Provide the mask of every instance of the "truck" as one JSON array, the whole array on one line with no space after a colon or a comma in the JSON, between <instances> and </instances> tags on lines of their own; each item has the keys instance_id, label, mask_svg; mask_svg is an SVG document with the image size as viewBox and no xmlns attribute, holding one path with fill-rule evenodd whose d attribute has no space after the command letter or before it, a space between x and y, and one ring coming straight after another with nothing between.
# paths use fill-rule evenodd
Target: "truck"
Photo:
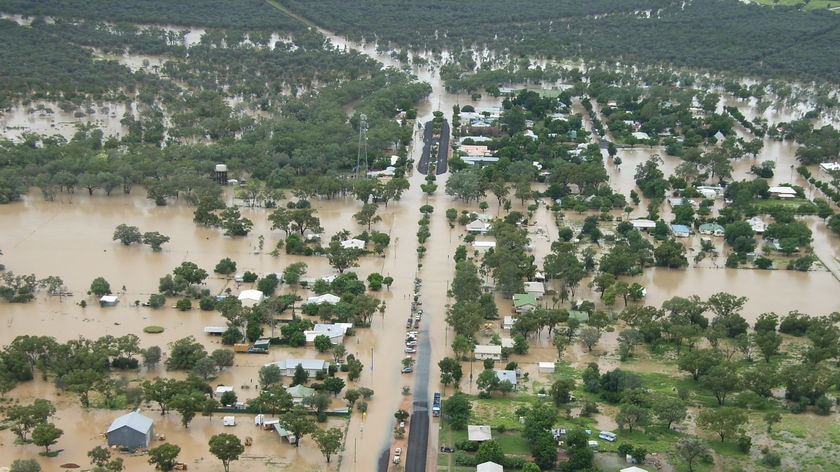
<instances>
[{"instance_id":1,"label":"truck","mask_svg":"<svg viewBox=\"0 0 840 472\"><path fill-rule=\"evenodd\" d=\"M234 352L239 353L254 353L267 354L268 350L262 347L258 347L256 346L243 343L234 344Z\"/></svg>"},{"instance_id":2,"label":"truck","mask_svg":"<svg viewBox=\"0 0 840 472\"><path fill-rule=\"evenodd\" d=\"M438 391L434 395L432 409L432 416L435 417L439 417L441 413L441 395Z\"/></svg>"}]
</instances>

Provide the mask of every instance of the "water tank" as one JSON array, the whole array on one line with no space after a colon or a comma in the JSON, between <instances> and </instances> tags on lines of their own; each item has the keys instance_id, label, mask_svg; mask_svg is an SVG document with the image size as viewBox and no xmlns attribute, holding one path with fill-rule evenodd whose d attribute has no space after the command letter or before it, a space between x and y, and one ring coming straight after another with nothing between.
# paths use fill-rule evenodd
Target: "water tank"
<instances>
[{"instance_id":1,"label":"water tank","mask_svg":"<svg viewBox=\"0 0 840 472\"><path fill-rule=\"evenodd\" d=\"M226 164L217 164L215 167L214 174L213 176L214 180L220 184L225 185L228 183L228 170Z\"/></svg>"}]
</instances>

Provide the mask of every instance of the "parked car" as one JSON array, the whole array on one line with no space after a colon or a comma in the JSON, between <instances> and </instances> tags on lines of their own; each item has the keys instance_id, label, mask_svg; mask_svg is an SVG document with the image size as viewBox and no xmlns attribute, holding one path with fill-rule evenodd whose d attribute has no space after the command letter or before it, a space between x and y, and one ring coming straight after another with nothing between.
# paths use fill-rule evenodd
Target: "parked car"
<instances>
[{"instance_id":1,"label":"parked car","mask_svg":"<svg viewBox=\"0 0 840 472\"><path fill-rule=\"evenodd\" d=\"M401 373L411 373L414 371L413 367L405 367L401 369Z\"/></svg>"},{"instance_id":2,"label":"parked car","mask_svg":"<svg viewBox=\"0 0 840 472\"><path fill-rule=\"evenodd\" d=\"M601 439L611 442L615 442L618 436L614 433L605 431L603 431L599 433L598 437Z\"/></svg>"},{"instance_id":3,"label":"parked car","mask_svg":"<svg viewBox=\"0 0 840 472\"><path fill-rule=\"evenodd\" d=\"M455 449L451 447L447 446L441 446L440 449L441 452L447 453L451 453L455 452Z\"/></svg>"},{"instance_id":4,"label":"parked car","mask_svg":"<svg viewBox=\"0 0 840 472\"><path fill-rule=\"evenodd\" d=\"M407 341L406 344L407 347L413 347L417 345L417 342L412 340L413 341Z\"/></svg>"},{"instance_id":5,"label":"parked car","mask_svg":"<svg viewBox=\"0 0 840 472\"><path fill-rule=\"evenodd\" d=\"M401 451L402 453L401 447L397 447L396 449L395 447L394 455L397 456L401 456Z\"/></svg>"},{"instance_id":6,"label":"parked car","mask_svg":"<svg viewBox=\"0 0 840 472\"><path fill-rule=\"evenodd\" d=\"M418 351L414 348L409 347L405 349L405 351L406 353L413 354L417 352Z\"/></svg>"}]
</instances>

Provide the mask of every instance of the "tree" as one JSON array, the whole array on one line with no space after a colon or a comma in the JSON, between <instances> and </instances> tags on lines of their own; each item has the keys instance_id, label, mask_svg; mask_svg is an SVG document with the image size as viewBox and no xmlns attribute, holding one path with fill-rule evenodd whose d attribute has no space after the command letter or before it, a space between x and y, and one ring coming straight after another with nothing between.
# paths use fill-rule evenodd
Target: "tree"
<instances>
[{"instance_id":1,"label":"tree","mask_svg":"<svg viewBox=\"0 0 840 472\"><path fill-rule=\"evenodd\" d=\"M173 269L173 275L182 279L187 283L191 285L195 285L203 283L208 276L208 273L204 270L200 268L194 263L185 260L181 265Z\"/></svg>"},{"instance_id":2,"label":"tree","mask_svg":"<svg viewBox=\"0 0 840 472\"><path fill-rule=\"evenodd\" d=\"M780 422L782 418L779 412L773 411L775 412L769 412L764 414L763 419L767 425L767 434L771 434L773 424Z\"/></svg>"},{"instance_id":3,"label":"tree","mask_svg":"<svg viewBox=\"0 0 840 472\"><path fill-rule=\"evenodd\" d=\"M458 392L442 402L441 410L444 417L448 419L452 428L456 430L465 430L471 413L472 407L469 396L460 392Z\"/></svg>"},{"instance_id":4,"label":"tree","mask_svg":"<svg viewBox=\"0 0 840 472\"><path fill-rule=\"evenodd\" d=\"M221 220L220 227L225 230L224 235L232 237L245 236L249 233L253 226L253 223L250 219L242 217L239 209L235 206L231 206L224 209L219 216Z\"/></svg>"},{"instance_id":5,"label":"tree","mask_svg":"<svg viewBox=\"0 0 840 472\"><path fill-rule=\"evenodd\" d=\"M326 390L333 393L336 397L345 386L345 380L339 377L329 377L323 383L325 391Z\"/></svg>"},{"instance_id":6,"label":"tree","mask_svg":"<svg viewBox=\"0 0 840 472\"><path fill-rule=\"evenodd\" d=\"M671 268L679 268L688 266L688 261L685 255L686 249L680 242L673 240L664 241L654 249L654 253L655 263L657 266Z\"/></svg>"},{"instance_id":7,"label":"tree","mask_svg":"<svg viewBox=\"0 0 840 472\"><path fill-rule=\"evenodd\" d=\"M327 249L327 257L331 266L343 274L345 269L354 267L358 267L358 260L363 252L359 249L342 247L341 243L337 241L331 241Z\"/></svg>"},{"instance_id":8,"label":"tree","mask_svg":"<svg viewBox=\"0 0 840 472\"><path fill-rule=\"evenodd\" d=\"M505 455L501 445L493 439L481 442L478 449L475 454L475 459L477 463L482 463L490 461L497 463L504 463Z\"/></svg>"},{"instance_id":9,"label":"tree","mask_svg":"<svg viewBox=\"0 0 840 472\"><path fill-rule=\"evenodd\" d=\"M244 447L238 437L232 434L226 433L221 433L211 437L209 441L209 452L219 459L222 463L225 472L229 472L230 462L237 460L244 451Z\"/></svg>"},{"instance_id":10,"label":"tree","mask_svg":"<svg viewBox=\"0 0 840 472\"><path fill-rule=\"evenodd\" d=\"M121 224L116 227L112 240L119 240L123 244L127 246L136 243L140 243L142 239L142 236L137 226L129 226L125 224Z\"/></svg>"},{"instance_id":11,"label":"tree","mask_svg":"<svg viewBox=\"0 0 840 472\"><path fill-rule=\"evenodd\" d=\"M31 405L11 405L6 408L4 426L8 426L21 442L26 442L29 432L39 424L46 423L49 418L55 414L56 410L55 406L49 400L41 399L35 399Z\"/></svg>"},{"instance_id":12,"label":"tree","mask_svg":"<svg viewBox=\"0 0 840 472\"><path fill-rule=\"evenodd\" d=\"M579 333L579 339L581 343L586 346L589 352L591 352L593 347L597 344L601 336L601 331L594 327L588 326L581 329Z\"/></svg>"},{"instance_id":13,"label":"tree","mask_svg":"<svg viewBox=\"0 0 840 472\"><path fill-rule=\"evenodd\" d=\"M381 221L381 217L376 214L378 207L375 203L367 203L369 204L364 204L361 210L353 215L353 216L359 225L366 226L368 232L371 230L371 224Z\"/></svg>"},{"instance_id":14,"label":"tree","mask_svg":"<svg viewBox=\"0 0 840 472\"><path fill-rule=\"evenodd\" d=\"M618 425L622 430L626 426L632 434L635 427L647 424L649 417L649 409L642 406L631 403L623 403L620 407L615 419Z\"/></svg>"},{"instance_id":15,"label":"tree","mask_svg":"<svg viewBox=\"0 0 840 472\"><path fill-rule=\"evenodd\" d=\"M282 414L279 418L281 427L290 432L294 435L296 447L299 447L300 439L307 434L313 433L317 428L308 416L308 413L305 407L298 405L293 407L289 412Z\"/></svg>"},{"instance_id":16,"label":"tree","mask_svg":"<svg viewBox=\"0 0 840 472\"><path fill-rule=\"evenodd\" d=\"M670 429L673 423L683 421L687 414L686 403L678 398L667 396L661 396L652 402L652 410L659 420L666 424L666 429Z\"/></svg>"},{"instance_id":17,"label":"tree","mask_svg":"<svg viewBox=\"0 0 840 472\"><path fill-rule=\"evenodd\" d=\"M313 438L324 456L329 465L331 458L333 454L341 450L343 442L343 431L339 428L334 427L327 430L318 430L312 433Z\"/></svg>"},{"instance_id":18,"label":"tree","mask_svg":"<svg viewBox=\"0 0 840 472\"><path fill-rule=\"evenodd\" d=\"M160 346L151 346L146 349L141 351L141 355L143 359L143 365L148 369L154 368L160 361L162 354Z\"/></svg>"},{"instance_id":19,"label":"tree","mask_svg":"<svg viewBox=\"0 0 840 472\"><path fill-rule=\"evenodd\" d=\"M147 232L143 233L142 240L143 244L149 245L153 251L157 252L162 250L162 245L170 241L170 237L164 235L160 233L155 231L156 232Z\"/></svg>"},{"instance_id":20,"label":"tree","mask_svg":"<svg viewBox=\"0 0 840 472\"><path fill-rule=\"evenodd\" d=\"M11 464L8 472L41 472L41 467L38 462L34 459L15 459Z\"/></svg>"},{"instance_id":21,"label":"tree","mask_svg":"<svg viewBox=\"0 0 840 472\"><path fill-rule=\"evenodd\" d=\"M774 331L770 331L760 334L756 334L754 338L755 343L765 360L765 361L769 363L772 356L779 353L779 349L782 343L782 339L780 335Z\"/></svg>"},{"instance_id":22,"label":"tree","mask_svg":"<svg viewBox=\"0 0 840 472\"><path fill-rule=\"evenodd\" d=\"M700 379L700 384L704 387L710 390L717 400L719 405L724 405L726 397L731 393L738 391L741 387L741 380L734 366L728 363L722 363L709 369L707 374Z\"/></svg>"},{"instance_id":23,"label":"tree","mask_svg":"<svg viewBox=\"0 0 840 472\"><path fill-rule=\"evenodd\" d=\"M748 418L745 412L739 408L727 407L721 407L716 409L708 408L702 410L697 417L697 425L701 427L717 434L720 438L721 442L725 441L726 437L731 436L736 433L741 426L746 422Z\"/></svg>"},{"instance_id":24,"label":"tree","mask_svg":"<svg viewBox=\"0 0 840 472\"><path fill-rule=\"evenodd\" d=\"M305 385L308 381L309 376L308 372L302 366L302 364L298 364L295 368L292 381L290 386L301 385Z\"/></svg>"},{"instance_id":25,"label":"tree","mask_svg":"<svg viewBox=\"0 0 840 472\"><path fill-rule=\"evenodd\" d=\"M683 460L687 463L689 472L693 472L693 467L696 460L712 461L712 457L709 449L701 439L689 437L681 440L676 446L677 452L682 460Z\"/></svg>"},{"instance_id":26,"label":"tree","mask_svg":"<svg viewBox=\"0 0 840 472\"><path fill-rule=\"evenodd\" d=\"M90 292L98 297L105 295L112 294L111 290L110 285L103 277L96 277L92 282L90 286Z\"/></svg>"},{"instance_id":27,"label":"tree","mask_svg":"<svg viewBox=\"0 0 840 472\"><path fill-rule=\"evenodd\" d=\"M562 404L569 403L571 400L571 393L575 387L575 382L571 379L559 379L553 383L551 387L551 396L555 405L559 407Z\"/></svg>"},{"instance_id":28,"label":"tree","mask_svg":"<svg viewBox=\"0 0 840 472\"><path fill-rule=\"evenodd\" d=\"M64 432L51 423L40 423L32 430L32 442L36 445L45 447L45 455L49 455L49 447L57 442Z\"/></svg>"},{"instance_id":29,"label":"tree","mask_svg":"<svg viewBox=\"0 0 840 472\"><path fill-rule=\"evenodd\" d=\"M91 460L91 464L98 467L103 468L111 458L111 454L110 450L101 446L97 446L86 453Z\"/></svg>"},{"instance_id":30,"label":"tree","mask_svg":"<svg viewBox=\"0 0 840 472\"><path fill-rule=\"evenodd\" d=\"M719 351L704 349L698 349L682 354L678 360L678 365L679 369L690 373L695 381L707 373L710 369L721 361L722 357Z\"/></svg>"},{"instance_id":31,"label":"tree","mask_svg":"<svg viewBox=\"0 0 840 472\"><path fill-rule=\"evenodd\" d=\"M237 265L236 262L227 257L220 260L214 268L214 272L224 275L235 274Z\"/></svg>"},{"instance_id":32,"label":"tree","mask_svg":"<svg viewBox=\"0 0 840 472\"><path fill-rule=\"evenodd\" d=\"M325 335L317 335L314 340L314 345L317 350L322 353L327 351L331 349L333 345L329 337Z\"/></svg>"},{"instance_id":33,"label":"tree","mask_svg":"<svg viewBox=\"0 0 840 472\"><path fill-rule=\"evenodd\" d=\"M180 452L181 448L175 444L165 443L149 450L148 453L149 457L148 462L150 465L154 465L157 470L161 470L163 472L168 472L173 471L177 463L177 457Z\"/></svg>"},{"instance_id":34,"label":"tree","mask_svg":"<svg viewBox=\"0 0 840 472\"><path fill-rule=\"evenodd\" d=\"M481 390L483 390L489 394L490 393L498 388L500 381L494 370L490 369L486 369L479 374L476 382L476 386Z\"/></svg>"},{"instance_id":35,"label":"tree","mask_svg":"<svg viewBox=\"0 0 840 472\"><path fill-rule=\"evenodd\" d=\"M169 370L189 370L193 368L200 359L207 358L207 354L202 345L196 341L194 337L189 336L170 343L170 353L169 357L166 361L166 368Z\"/></svg>"},{"instance_id":36,"label":"tree","mask_svg":"<svg viewBox=\"0 0 840 472\"><path fill-rule=\"evenodd\" d=\"M260 368L259 373L259 381L263 388L265 388L281 381L283 375L281 369L275 364L270 364Z\"/></svg>"}]
</instances>

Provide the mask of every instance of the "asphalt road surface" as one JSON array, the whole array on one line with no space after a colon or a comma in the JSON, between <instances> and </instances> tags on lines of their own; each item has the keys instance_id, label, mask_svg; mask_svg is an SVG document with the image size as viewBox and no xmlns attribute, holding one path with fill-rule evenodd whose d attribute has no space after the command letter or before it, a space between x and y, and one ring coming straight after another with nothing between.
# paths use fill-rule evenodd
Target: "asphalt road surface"
<instances>
[{"instance_id":1,"label":"asphalt road surface","mask_svg":"<svg viewBox=\"0 0 840 472\"><path fill-rule=\"evenodd\" d=\"M439 139L432 136L432 121L425 123L423 130L424 142L423 149L420 160L418 164L418 171L424 175L428 175L431 158L431 148L433 144L438 144L438 150L436 159L435 174L440 175L446 173L448 166L448 154L450 143L450 128L447 120L443 120Z\"/></svg>"},{"instance_id":2,"label":"asphalt road surface","mask_svg":"<svg viewBox=\"0 0 840 472\"><path fill-rule=\"evenodd\" d=\"M425 472L428 447L430 418L429 413L429 380L431 352L431 345L427 329L420 329L418 335L418 351L415 366L415 381L413 395L414 399L411 412L407 451L404 464L406 472Z\"/></svg>"}]
</instances>

